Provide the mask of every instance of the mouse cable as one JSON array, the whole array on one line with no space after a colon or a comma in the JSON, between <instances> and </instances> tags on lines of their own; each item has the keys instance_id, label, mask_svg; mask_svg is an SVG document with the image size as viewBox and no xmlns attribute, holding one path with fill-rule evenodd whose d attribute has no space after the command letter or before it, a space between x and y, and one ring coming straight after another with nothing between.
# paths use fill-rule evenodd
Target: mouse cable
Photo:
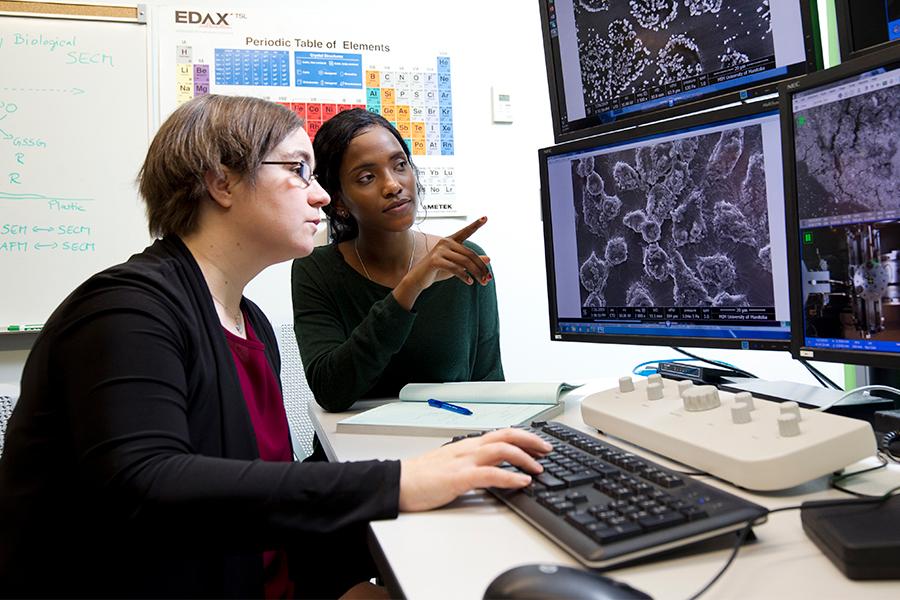
<instances>
[{"instance_id":1,"label":"mouse cable","mask_svg":"<svg viewBox=\"0 0 900 600\"><path fill-rule=\"evenodd\" d=\"M686 356L705 363L717 366L721 368L729 370L739 375L749 378L758 379L758 377L748 372L723 362L711 359L701 357L686 351L679 347L671 346L672 349Z\"/></svg>"},{"instance_id":2,"label":"mouse cable","mask_svg":"<svg viewBox=\"0 0 900 600\"><path fill-rule=\"evenodd\" d=\"M755 519L748 521L738 534L738 538L725 564L707 584L687 600L695 600L705 593L718 581L731 565L737 556L740 549L747 539L751 531ZM814 508L822 508L834 506L850 506L870 504L880 504L899 496L895 493L900 491L900 486L896 486L879 496L866 496L859 494L861 499L825 501L817 502ZM776 513L803 509L803 505L792 505L784 507L768 510L766 516ZM875 467L870 469L854 472L841 477L850 477L882 467Z\"/></svg>"},{"instance_id":3,"label":"mouse cable","mask_svg":"<svg viewBox=\"0 0 900 600\"><path fill-rule=\"evenodd\" d=\"M860 475L882 469L888 465L889 461L882 451L878 450L875 455L880 464L875 466L848 473L840 473L833 475L830 481L830 486L834 489L861 498L872 498L873 496L854 491L839 485L839 483L847 479Z\"/></svg>"}]
</instances>

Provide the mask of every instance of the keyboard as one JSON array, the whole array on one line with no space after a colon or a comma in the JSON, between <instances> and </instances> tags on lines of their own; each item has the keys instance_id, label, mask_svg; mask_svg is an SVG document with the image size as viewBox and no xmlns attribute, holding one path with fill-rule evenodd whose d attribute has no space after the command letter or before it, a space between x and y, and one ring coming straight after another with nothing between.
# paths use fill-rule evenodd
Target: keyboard
<instances>
[{"instance_id":1,"label":"keyboard","mask_svg":"<svg viewBox=\"0 0 900 600\"><path fill-rule=\"evenodd\" d=\"M556 422L535 422L523 429L536 434L553 445L553 452L539 460L545 471L533 477L532 485L519 490L490 488L489 492L586 566L593 568L603 568L637 559L743 528L748 522L761 523L766 520L767 509L626 451L611 444ZM518 469L508 464L503 468Z\"/></svg>"}]
</instances>

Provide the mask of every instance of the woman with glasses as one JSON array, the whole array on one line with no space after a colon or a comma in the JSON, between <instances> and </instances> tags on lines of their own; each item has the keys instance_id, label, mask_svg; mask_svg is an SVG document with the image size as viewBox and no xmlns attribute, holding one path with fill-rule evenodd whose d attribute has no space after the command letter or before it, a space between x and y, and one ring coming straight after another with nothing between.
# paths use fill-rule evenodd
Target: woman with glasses
<instances>
[{"instance_id":1,"label":"woman with glasses","mask_svg":"<svg viewBox=\"0 0 900 600\"><path fill-rule=\"evenodd\" d=\"M124 263L93 276L73 292L48 319L24 366L20 399L9 422L0 471L0 591L10 597L330 597L348 590L370 596L379 591L363 582L374 576L362 535L368 521L440 506L476 486L521 487L531 478L494 467L504 459L534 473L542 470L533 457L550 449L541 439L521 431L503 430L443 447L413 460L327 464L294 462L279 384L280 362L273 329L255 304L242 296L245 285L266 266L311 253L321 209L330 197L312 178L313 148L295 113L259 99L211 96L193 99L176 110L157 132L140 173L140 191L145 200L151 233L160 239ZM322 552L324 539L338 549L328 569L304 570L306 557Z\"/></svg>"},{"instance_id":2,"label":"woman with glasses","mask_svg":"<svg viewBox=\"0 0 900 600\"><path fill-rule=\"evenodd\" d=\"M292 270L294 326L307 379L318 403L328 411L345 411L362 397L396 397L401 387L410 382L503 380L494 279L482 249L466 239L486 222L484 216L445 239L413 228L419 210L418 199L422 191L409 150L398 131L382 117L358 108L338 113L321 127L314 140L318 180L333 199L324 209L329 218L333 244L315 249L310 256L295 261Z\"/></svg>"}]
</instances>

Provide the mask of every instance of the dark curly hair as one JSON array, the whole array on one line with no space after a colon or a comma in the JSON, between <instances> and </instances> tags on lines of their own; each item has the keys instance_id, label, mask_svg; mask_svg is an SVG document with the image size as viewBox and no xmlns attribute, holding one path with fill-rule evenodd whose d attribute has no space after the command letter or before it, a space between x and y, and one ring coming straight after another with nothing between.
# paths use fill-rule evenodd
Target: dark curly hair
<instances>
[{"instance_id":1,"label":"dark curly hair","mask_svg":"<svg viewBox=\"0 0 900 600\"><path fill-rule=\"evenodd\" d=\"M318 181L333 199L337 199L341 195L340 170L347 148L353 139L372 127L383 127L398 140L416 177L416 192L420 198L424 193L424 186L420 183L419 172L412 160L410 150L398 130L388 121L379 115L357 107L339 113L324 123L315 136L313 146L316 163L315 171ZM333 202L322 208L329 219L329 227L331 240L336 243L356 238L358 234L358 225L352 214L342 217L338 215Z\"/></svg>"}]
</instances>

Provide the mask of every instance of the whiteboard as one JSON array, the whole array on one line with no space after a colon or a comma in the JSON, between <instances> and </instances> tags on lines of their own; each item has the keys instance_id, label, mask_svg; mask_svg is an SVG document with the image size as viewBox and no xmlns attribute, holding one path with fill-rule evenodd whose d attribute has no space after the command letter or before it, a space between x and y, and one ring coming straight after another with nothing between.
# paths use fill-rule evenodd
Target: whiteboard
<instances>
[{"instance_id":1,"label":"whiteboard","mask_svg":"<svg viewBox=\"0 0 900 600\"><path fill-rule=\"evenodd\" d=\"M0 16L0 333L39 328L58 304L89 275L125 260L151 242L135 181L149 142L148 44L146 24L12 16Z\"/></svg>"}]
</instances>

